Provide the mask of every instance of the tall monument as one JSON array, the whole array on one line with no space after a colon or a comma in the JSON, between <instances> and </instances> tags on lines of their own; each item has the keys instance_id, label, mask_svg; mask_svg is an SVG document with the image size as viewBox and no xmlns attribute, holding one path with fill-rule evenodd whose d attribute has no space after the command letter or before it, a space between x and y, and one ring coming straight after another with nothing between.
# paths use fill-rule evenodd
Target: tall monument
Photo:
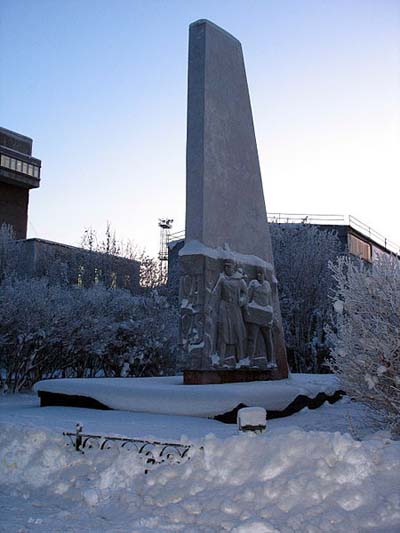
<instances>
[{"instance_id":1,"label":"tall monument","mask_svg":"<svg viewBox=\"0 0 400 533\"><path fill-rule=\"evenodd\" d=\"M185 244L180 252L181 276L180 294L181 312L181 339L185 372L185 383L214 383L287 378L288 371L272 252L248 88L241 45L239 41L221 28L206 20L199 20L190 25L189 46L186 206L186 231Z\"/></svg>"}]
</instances>

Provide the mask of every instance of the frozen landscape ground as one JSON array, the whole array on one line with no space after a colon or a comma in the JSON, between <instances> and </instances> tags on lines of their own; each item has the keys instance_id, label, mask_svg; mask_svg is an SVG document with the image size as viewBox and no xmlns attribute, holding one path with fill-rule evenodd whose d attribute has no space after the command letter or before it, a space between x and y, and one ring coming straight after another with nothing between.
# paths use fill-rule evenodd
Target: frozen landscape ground
<instances>
[{"instance_id":1,"label":"frozen landscape ground","mask_svg":"<svg viewBox=\"0 0 400 533\"><path fill-rule=\"evenodd\" d=\"M400 443L389 439L389 435L371 426L365 409L346 398L333 405L326 404L317 410L304 410L290 417L270 421L265 435L238 435L235 426L203 418L57 407L39 408L35 395L18 395L0 398L0 532L141 532L152 531L217 532L221 531L250 532L310 532L331 531L391 533L400 531ZM145 475L142 461L136 453L125 451L89 451L84 455L64 446L62 431L73 430L78 420L87 432L189 442L195 444L191 460L181 465L160 465Z\"/></svg>"}]
</instances>

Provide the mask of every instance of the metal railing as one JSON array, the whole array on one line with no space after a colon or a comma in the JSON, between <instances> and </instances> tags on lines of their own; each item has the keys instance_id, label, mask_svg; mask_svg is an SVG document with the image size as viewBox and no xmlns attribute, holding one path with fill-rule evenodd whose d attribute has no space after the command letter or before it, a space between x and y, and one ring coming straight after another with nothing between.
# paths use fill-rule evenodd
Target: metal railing
<instances>
[{"instance_id":1,"label":"metal railing","mask_svg":"<svg viewBox=\"0 0 400 533\"><path fill-rule=\"evenodd\" d=\"M183 240L185 237L185 230L183 230L169 234L168 239L168 244L175 241Z\"/></svg>"},{"instance_id":2,"label":"metal railing","mask_svg":"<svg viewBox=\"0 0 400 533\"><path fill-rule=\"evenodd\" d=\"M347 217L343 215L331 214L315 214L293 213L268 213L267 219L269 223L284 223L307 224L336 225L346 225Z\"/></svg>"},{"instance_id":3,"label":"metal railing","mask_svg":"<svg viewBox=\"0 0 400 533\"><path fill-rule=\"evenodd\" d=\"M351 227L363 235L389 251L400 255L400 245L392 241L355 217L351 215L325 214L284 213L269 213L267 219L269 223L296 224L334 225L342 226L346 225ZM185 239L185 231L182 230L169 235L168 243L176 241Z\"/></svg>"},{"instance_id":4,"label":"metal railing","mask_svg":"<svg viewBox=\"0 0 400 533\"><path fill-rule=\"evenodd\" d=\"M317 214L305 214L283 213L268 213L268 222L273 223L289 223L325 225L348 225L363 235L389 251L400 254L400 245L392 241L355 217L351 215L335 215L329 214L325 215Z\"/></svg>"},{"instance_id":5,"label":"metal railing","mask_svg":"<svg viewBox=\"0 0 400 533\"><path fill-rule=\"evenodd\" d=\"M144 466L148 468L153 465L161 464L166 462L170 464L180 464L190 459L190 452L194 447L190 444L154 441L134 438L97 435L83 433L83 429L82 425L77 423L75 432L63 432L63 435L66 440L66 445L72 447L77 451L84 453L89 450L107 450L118 449L135 452L143 458Z\"/></svg>"}]
</instances>

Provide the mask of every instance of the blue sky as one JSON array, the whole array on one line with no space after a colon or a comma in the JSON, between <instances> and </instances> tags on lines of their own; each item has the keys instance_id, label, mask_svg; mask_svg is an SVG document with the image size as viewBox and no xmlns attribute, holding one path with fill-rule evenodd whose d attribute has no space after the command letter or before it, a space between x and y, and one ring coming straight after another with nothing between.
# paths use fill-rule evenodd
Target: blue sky
<instances>
[{"instance_id":1,"label":"blue sky","mask_svg":"<svg viewBox=\"0 0 400 533\"><path fill-rule=\"evenodd\" d=\"M0 9L0 125L34 138L34 154L43 160L42 186L31 193L29 235L78 245L84 229L91 226L101 233L109 220L121 238L131 239L155 254L158 249L158 217L174 218L176 231L184 228L187 52L189 23L206 17L232 33L243 43L267 206L269 212L351 213L394 240L400 242L398 206L400 167L400 0L235 0L194 1L122 0L1 0Z\"/></svg>"}]
</instances>

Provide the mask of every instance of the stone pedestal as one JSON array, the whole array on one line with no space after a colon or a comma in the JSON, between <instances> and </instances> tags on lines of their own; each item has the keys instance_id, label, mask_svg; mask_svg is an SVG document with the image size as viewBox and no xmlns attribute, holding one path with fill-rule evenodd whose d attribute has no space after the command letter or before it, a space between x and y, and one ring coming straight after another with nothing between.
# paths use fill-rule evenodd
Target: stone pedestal
<instances>
[{"instance_id":1,"label":"stone pedestal","mask_svg":"<svg viewBox=\"0 0 400 533\"><path fill-rule=\"evenodd\" d=\"M277 288L272 265L258 258L221 250L209 249L199 246L199 253L180 256L181 275L180 290L181 314L181 339L183 366L188 371L200 371L197 378L193 372L185 373L185 383L223 383L230 377L231 381L251 381L251 375L256 380L283 379L288 376L288 370L284 340L282 329ZM250 325L246 321L245 308L241 308L246 332L244 357L238 361L235 345L227 346L224 358L218 351L218 322L220 314L219 307L221 303L215 296L215 288L224 266L224 262L232 256L236 261L236 269L233 275L239 278L247 285L256 277L257 270L262 268L266 274L266 279L272 287L272 299L275 316L272 326L272 341L276 368L270 368L262 335L258 334L255 355L248 353L248 333ZM236 371L241 374L236 380L233 376ZM187 251L194 251L194 247L187 247ZM221 375L228 376L221 381ZM213 371L217 372L216 376L212 376ZM264 373L257 374L256 369Z\"/></svg>"},{"instance_id":2,"label":"stone pedestal","mask_svg":"<svg viewBox=\"0 0 400 533\"><path fill-rule=\"evenodd\" d=\"M260 381L267 381L275 379L282 379L279 375L279 369L264 370L255 368L239 368L237 369L205 370L184 370L184 385L194 385L217 384Z\"/></svg>"}]
</instances>

